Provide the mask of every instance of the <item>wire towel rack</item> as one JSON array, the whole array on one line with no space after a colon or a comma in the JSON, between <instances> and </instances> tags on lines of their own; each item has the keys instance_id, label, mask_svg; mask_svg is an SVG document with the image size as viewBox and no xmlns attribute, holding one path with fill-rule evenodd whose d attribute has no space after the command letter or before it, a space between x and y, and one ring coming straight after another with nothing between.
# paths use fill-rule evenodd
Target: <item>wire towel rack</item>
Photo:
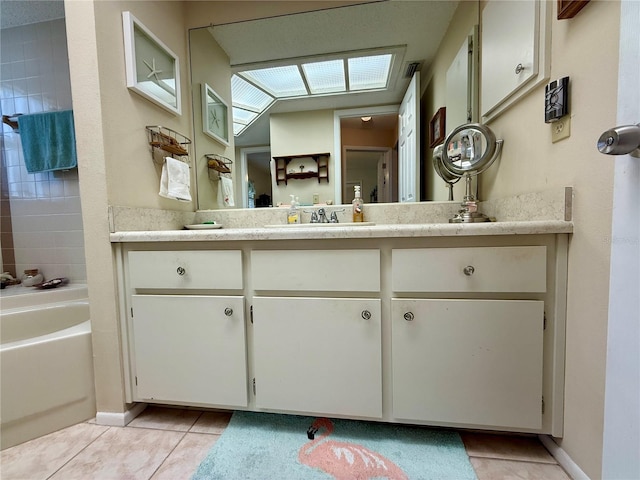
<instances>
[{"instance_id":1,"label":"wire towel rack","mask_svg":"<svg viewBox=\"0 0 640 480\"><path fill-rule=\"evenodd\" d=\"M229 175L232 173L231 166L233 162L231 159L222 156L217 154L205 154L205 158L207 159L207 164L210 180L218 180L221 174Z\"/></svg>"},{"instance_id":2,"label":"wire towel rack","mask_svg":"<svg viewBox=\"0 0 640 480\"><path fill-rule=\"evenodd\" d=\"M191 140L187 137L169 128L160 126L146 126L147 133L152 150L152 158L154 162L160 165L164 163L166 155L189 164L189 160L191 145Z\"/></svg>"}]
</instances>

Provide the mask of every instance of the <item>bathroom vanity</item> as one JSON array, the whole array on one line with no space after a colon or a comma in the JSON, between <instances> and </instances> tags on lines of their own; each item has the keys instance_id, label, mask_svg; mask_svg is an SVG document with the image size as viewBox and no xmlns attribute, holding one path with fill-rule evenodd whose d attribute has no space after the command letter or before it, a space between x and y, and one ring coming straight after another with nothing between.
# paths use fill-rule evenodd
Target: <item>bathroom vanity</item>
<instances>
[{"instance_id":1,"label":"bathroom vanity","mask_svg":"<svg viewBox=\"0 0 640 480\"><path fill-rule=\"evenodd\" d=\"M202 231L115 231L111 236L121 274L121 324L127 401L366 419L391 422L563 435L564 343L567 247L572 224L565 221L523 221L460 225L446 224L379 225L355 227L275 228L249 227Z\"/></svg>"}]
</instances>

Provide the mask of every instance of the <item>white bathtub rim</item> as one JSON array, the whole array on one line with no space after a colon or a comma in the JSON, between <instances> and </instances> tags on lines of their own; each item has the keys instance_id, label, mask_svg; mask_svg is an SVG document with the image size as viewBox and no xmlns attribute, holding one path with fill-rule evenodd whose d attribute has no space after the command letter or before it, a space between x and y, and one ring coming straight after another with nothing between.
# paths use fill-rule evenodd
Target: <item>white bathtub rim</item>
<instances>
[{"instance_id":1,"label":"white bathtub rim","mask_svg":"<svg viewBox=\"0 0 640 480\"><path fill-rule=\"evenodd\" d=\"M13 286L2 290L0 297L2 305L2 311L30 308L39 305L54 303L64 303L88 298L88 289L86 284L70 284L47 290L39 290L32 287Z\"/></svg>"},{"instance_id":2,"label":"white bathtub rim","mask_svg":"<svg viewBox=\"0 0 640 480\"><path fill-rule=\"evenodd\" d=\"M6 343L0 344L0 351L5 352L11 351L26 346L33 346L61 339L62 338L69 338L77 336L91 334L91 323L89 318L81 323L73 326L44 335L29 338Z\"/></svg>"},{"instance_id":3,"label":"white bathtub rim","mask_svg":"<svg viewBox=\"0 0 640 480\"><path fill-rule=\"evenodd\" d=\"M77 298L79 299L65 300L48 303L43 303L33 304L25 306L12 308L4 308L4 301L2 310L0 312L0 316L8 315L25 312L26 313L33 312L53 308L59 308L71 305L76 305L80 304L84 305L88 305L88 298Z\"/></svg>"}]
</instances>

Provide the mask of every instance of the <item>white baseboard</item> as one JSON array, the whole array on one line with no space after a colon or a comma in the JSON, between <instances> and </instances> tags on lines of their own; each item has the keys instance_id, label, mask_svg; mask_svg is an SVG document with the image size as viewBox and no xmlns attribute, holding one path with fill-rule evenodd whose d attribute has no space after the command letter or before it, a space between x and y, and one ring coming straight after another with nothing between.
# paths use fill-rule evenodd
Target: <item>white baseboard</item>
<instances>
[{"instance_id":1,"label":"white baseboard","mask_svg":"<svg viewBox=\"0 0 640 480\"><path fill-rule=\"evenodd\" d=\"M96 423L100 425L111 426L116 426L123 427L127 425L143 411L147 407L147 403L136 403L128 410L122 413L102 412L97 412L96 417Z\"/></svg>"},{"instance_id":2,"label":"white baseboard","mask_svg":"<svg viewBox=\"0 0 640 480\"><path fill-rule=\"evenodd\" d=\"M555 442L551 436L547 435L537 435L545 447L563 468L571 478L573 480L591 480L563 449Z\"/></svg>"}]
</instances>

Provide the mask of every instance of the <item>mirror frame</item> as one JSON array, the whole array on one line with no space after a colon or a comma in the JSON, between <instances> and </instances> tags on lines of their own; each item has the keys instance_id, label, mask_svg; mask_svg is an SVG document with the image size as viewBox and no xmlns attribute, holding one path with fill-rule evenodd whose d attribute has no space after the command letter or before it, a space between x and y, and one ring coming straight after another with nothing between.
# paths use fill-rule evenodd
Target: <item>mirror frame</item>
<instances>
[{"instance_id":1,"label":"mirror frame","mask_svg":"<svg viewBox=\"0 0 640 480\"><path fill-rule=\"evenodd\" d=\"M451 174L459 177L467 173L480 174L490 166L497 157L497 153L502 143L502 140L496 140L495 135L491 129L484 125L476 123L471 123L458 126L446 137L442 150L442 166ZM466 130L474 130L482 134L485 140L487 147L481 154L479 159L474 163L472 168L459 167L455 165L455 160L449 156L449 149L448 147L456 136Z\"/></svg>"}]
</instances>

